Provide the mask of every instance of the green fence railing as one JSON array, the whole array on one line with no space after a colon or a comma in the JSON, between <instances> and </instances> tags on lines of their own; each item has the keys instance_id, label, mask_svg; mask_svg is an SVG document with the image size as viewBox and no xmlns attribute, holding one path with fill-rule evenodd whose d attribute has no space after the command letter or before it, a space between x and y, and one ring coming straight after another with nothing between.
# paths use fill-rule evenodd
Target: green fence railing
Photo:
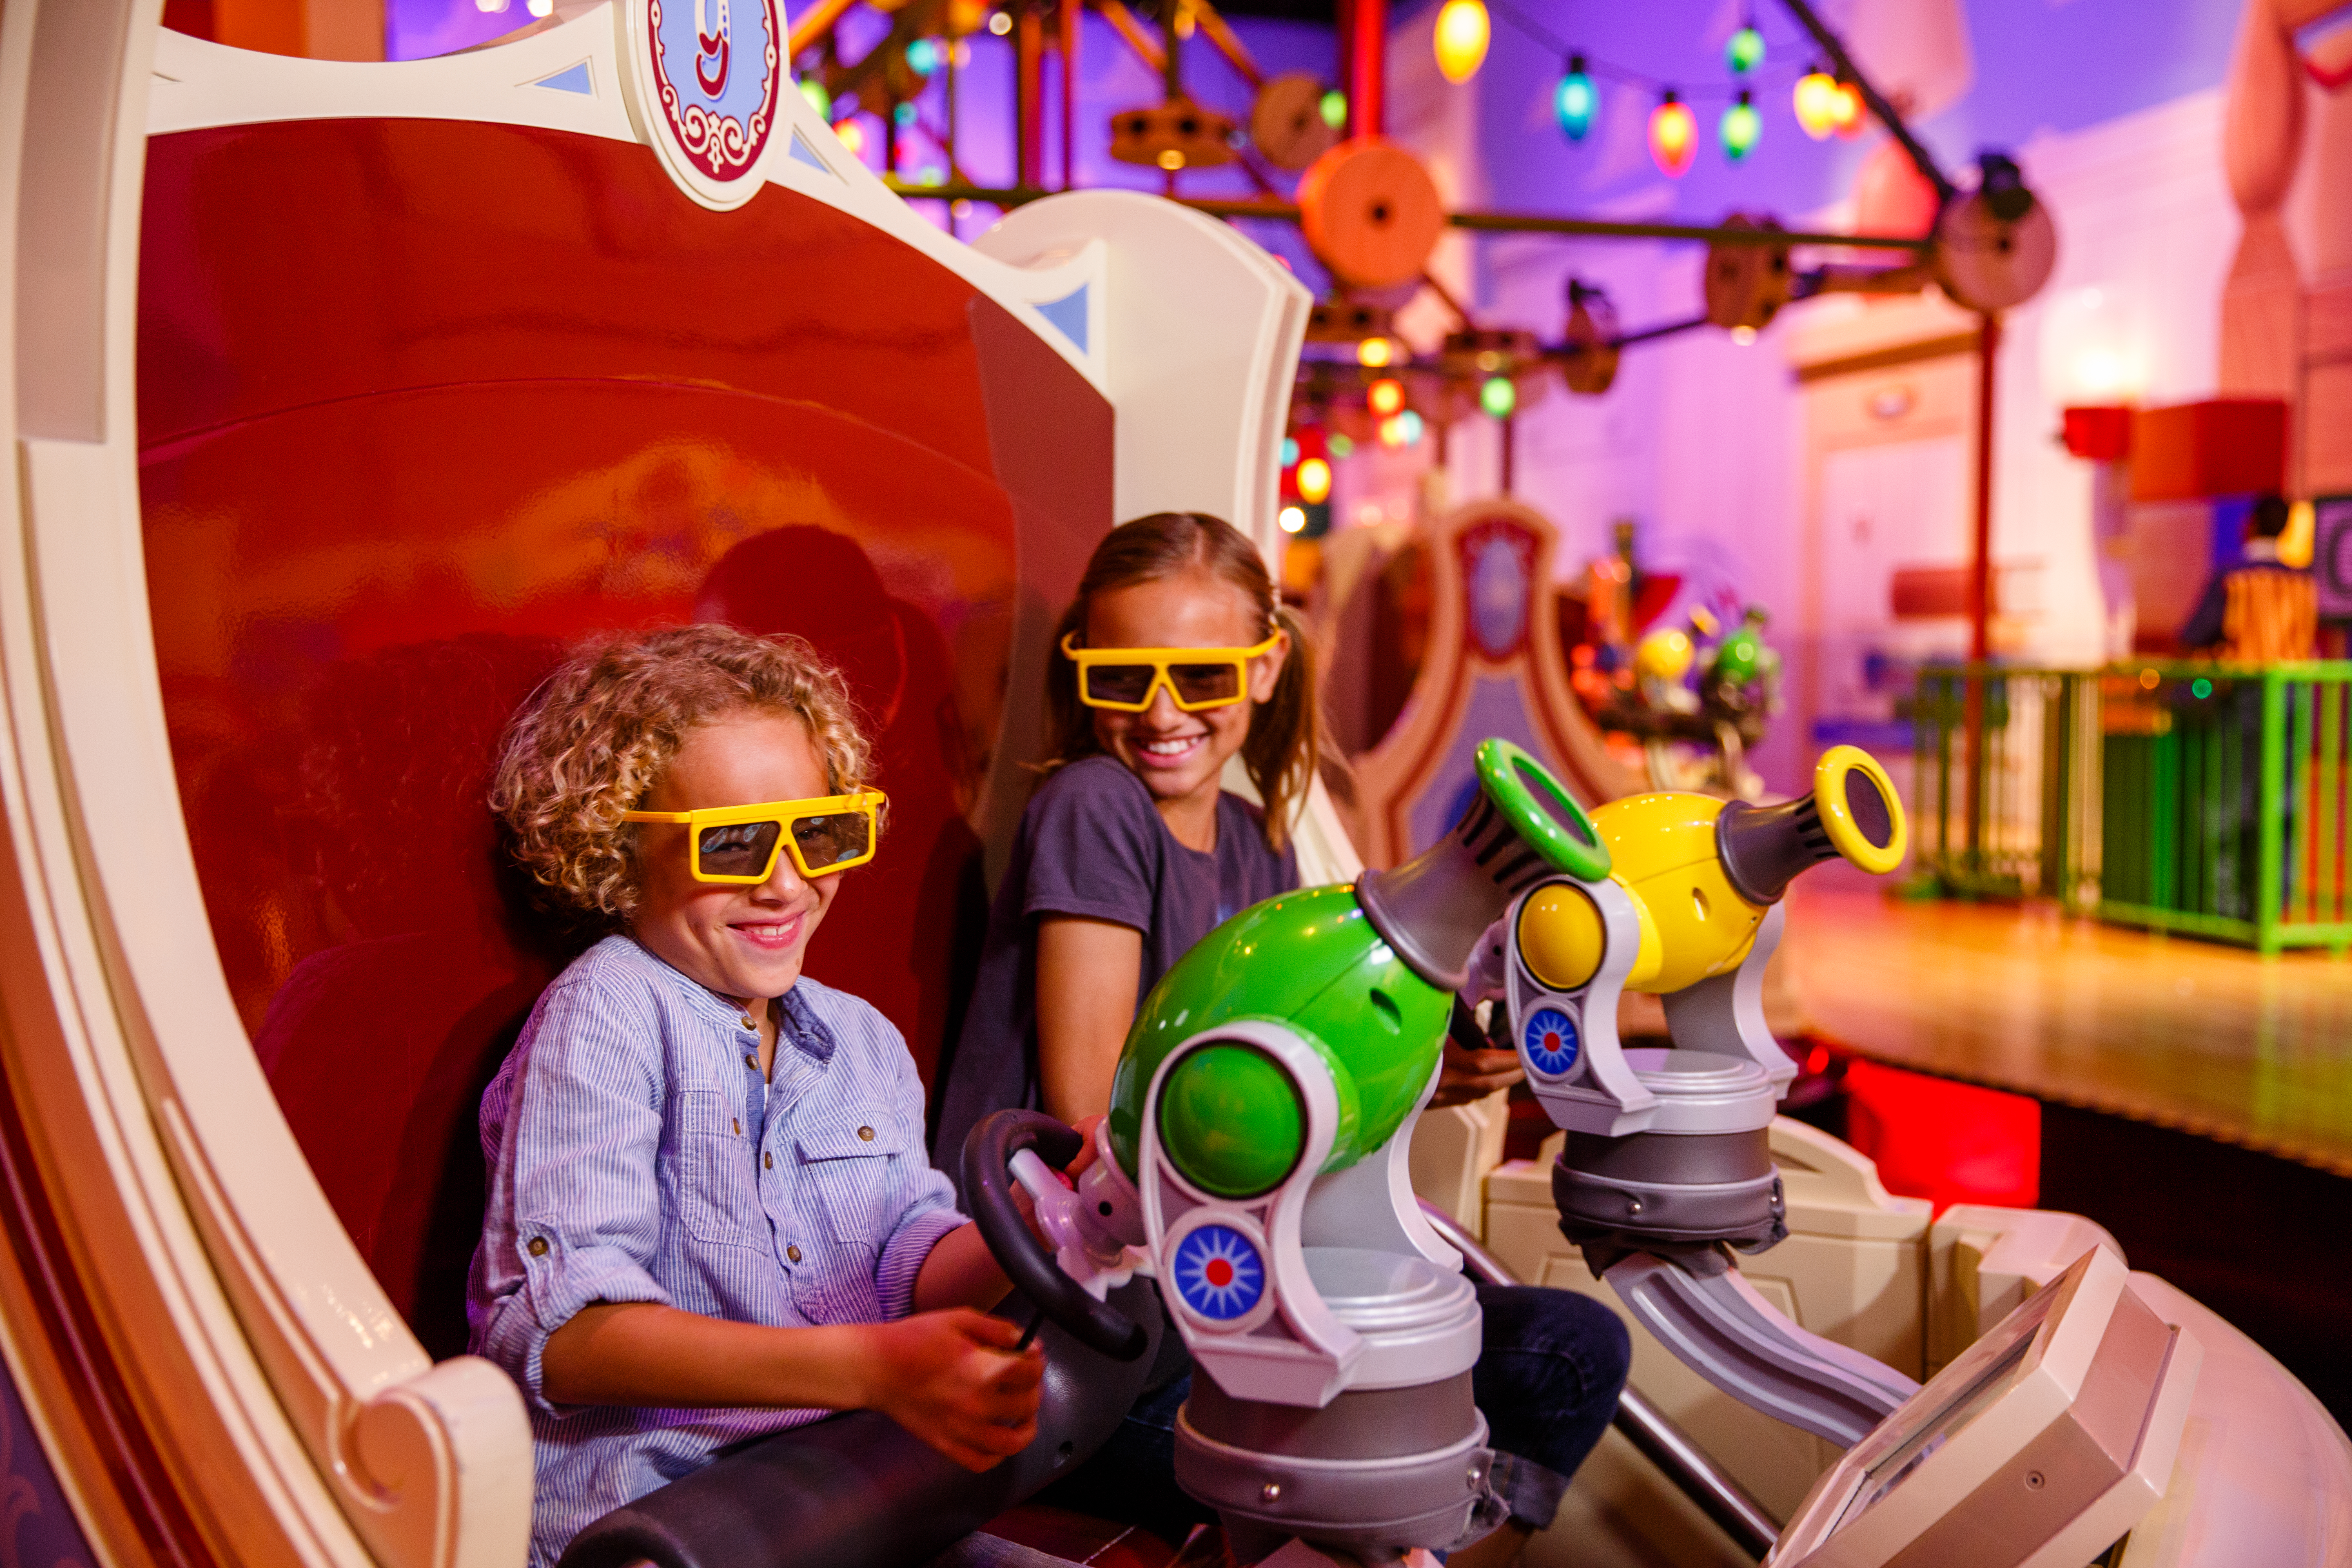
<instances>
[{"instance_id":1,"label":"green fence railing","mask_svg":"<svg viewBox=\"0 0 2352 1568\"><path fill-rule=\"evenodd\" d=\"M1913 825L1915 865L1948 890L1979 895L2051 897L2076 910L2096 902L2099 873L2099 737L2096 679L2080 672L1982 666L1930 667L1920 672L1913 710L1915 731ZM1970 724L1972 704L1979 708L1979 722Z\"/></svg>"},{"instance_id":2,"label":"green fence railing","mask_svg":"<svg viewBox=\"0 0 2352 1568\"><path fill-rule=\"evenodd\" d=\"M1921 673L1915 700L1915 858L1919 870L1953 892L2051 897L2109 921L2221 939L2270 952L2299 944L2352 950L2352 660L2261 666L2158 661L2084 672L1991 666L1931 667Z\"/></svg>"}]
</instances>

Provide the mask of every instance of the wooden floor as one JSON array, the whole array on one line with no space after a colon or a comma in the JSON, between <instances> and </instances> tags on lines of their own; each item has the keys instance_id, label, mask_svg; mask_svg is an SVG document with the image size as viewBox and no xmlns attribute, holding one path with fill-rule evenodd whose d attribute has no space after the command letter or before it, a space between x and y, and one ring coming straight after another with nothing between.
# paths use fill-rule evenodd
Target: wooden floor
<instances>
[{"instance_id":1,"label":"wooden floor","mask_svg":"<svg viewBox=\"0 0 2352 1568\"><path fill-rule=\"evenodd\" d=\"M1856 875L1824 867L1792 889L1786 949L1801 1007L1817 1036L1867 1058L2191 1131L2352 1176L2352 962L2307 952L2264 959L2244 950L2066 918L2049 907L1892 900Z\"/></svg>"}]
</instances>

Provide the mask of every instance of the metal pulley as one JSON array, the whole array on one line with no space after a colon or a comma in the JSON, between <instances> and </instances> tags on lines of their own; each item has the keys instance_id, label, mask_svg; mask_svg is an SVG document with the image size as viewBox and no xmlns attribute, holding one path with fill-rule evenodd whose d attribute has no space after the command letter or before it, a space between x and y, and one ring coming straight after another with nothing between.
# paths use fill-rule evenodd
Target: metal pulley
<instances>
[{"instance_id":1,"label":"metal pulley","mask_svg":"<svg viewBox=\"0 0 2352 1568\"><path fill-rule=\"evenodd\" d=\"M1995 311L2023 303L2040 290L2055 267L2058 237L2047 207L2023 183L2016 163L2000 153L1986 153L1979 160L1982 176L1978 189L1948 202L1936 224L1934 262L1937 281L1953 301L1974 311Z\"/></svg>"},{"instance_id":2,"label":"metal pulley","mask_svg":"<svg viewBox=\"0 0 2352 1568\"><path fill-rule=\"evenodd\" d=\"M1248 135L1260 153L1276 167L1293 171L1305 170L1339 141L1339 132L1325 120L1321 104L1327 89L1323 82L1309 72L1290 72L1268 79L1258 90L1250 116Z\"/></svg>"},{"instance_id":3,"label":"metal pulley","mask_svg":"<svg viewBox=\"0 0 2352 1568\"><path fill-rule=\"evenodd\" d=\"M1604 291L1571 277L1567 286L1569 310L1559 352L1555 355L1569 391L1575 394L1596 396L1608 391L1617 372L1621 352L1616 342L1619 327L1613 307Z\"/></svg>"},{"instance_id":4,"label":"metal pulley","mask_svg":"<svg viewBox=\"0 0 2352 1568\"><path fill-rule=\"evenodd\" d=\"M1302 234L1317 258L1341 281L1354 287L1378 289L1420 278L1444 226L1445 216L1436 185L1420 162L1402 148L1377 138L1355 138L1329 149L1315 161L1301 179L1298 193Z\"/></svg>"},{"instance_id":5,"label":"metal pulley","mask_svg":"<svg viewBox=\"0 0 2352 1568\"><path fill-rule=\"evenodd\" d=\"M1234 122L1230 117L1184 98L1174 98L1156 105L1117 112L1111 119L1111 156L1119 161L1172 171L1184 168L1218 166L1234 162Z\"/></svg>"},{"instance_id":6,"label":"metal pulley","mask_svg":"<svg viewBox=\"0 0 2352 1568\"><path fill-rule=\"evenodd\" d=\"M1788 246L1717 241L1709 245L1704 277L1704 297L1708 320L1718 327L1761 329L1791 300L1794 282ZM1782 226L1775 218L1734 213L1723 220L1722 228L1752 231L1778 230Z\"/></svg>"}]
</instances>

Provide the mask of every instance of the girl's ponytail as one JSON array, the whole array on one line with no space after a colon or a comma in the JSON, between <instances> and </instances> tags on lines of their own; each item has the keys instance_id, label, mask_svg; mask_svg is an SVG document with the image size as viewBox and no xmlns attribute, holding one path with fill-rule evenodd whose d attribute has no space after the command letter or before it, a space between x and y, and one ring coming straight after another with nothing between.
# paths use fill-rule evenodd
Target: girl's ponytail
<instances>
[{"instance_id":1,"label":"girl's ponytail","mask_svg":"<svg viewBox=\"0 0 2352 1568\"><path fill-rule=\"evenodd\" d=\"M1288 635L1289 653L1269 700L1255 710L1241 754L1245 768L1263 802L1267 845L1277 852L1283 847L1319 765L1325 742L1312 634L1302 616L1277 600L1273 612L1274 624Z\"/></svg>"}]
</instances>

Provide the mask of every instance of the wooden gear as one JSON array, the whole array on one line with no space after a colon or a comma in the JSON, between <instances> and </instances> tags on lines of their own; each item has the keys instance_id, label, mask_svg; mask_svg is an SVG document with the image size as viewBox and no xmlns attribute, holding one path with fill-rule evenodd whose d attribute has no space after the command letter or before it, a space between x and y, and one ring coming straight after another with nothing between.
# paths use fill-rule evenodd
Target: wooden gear
<instances>
[{"instance_id":1,"label":"wooden gear","mask_svg":"<svg viewBox=\"0 0 2352 1568\"><path fill-rule=\"evenodd\" d=\"M1790 247L1719 242L1709 246L1704 277L1704 292L1708 321L1720 327L1762 329L1791 298L1794 277L1790 266ZM1781 228L1777 219L1733 214L1725 220L1723 227L1748 230Z\"/></svg>"},{"instance_id":2,"label":"wooden gear","mask_svg":"<svg viewBox=\"0 0 2352 1568\"><path fill-rule=\"evenodd\" d=\"M1446 216L1435 184L1419 161L1404 149L1380 139L1359 137L1335 146L1317 159L1302 178L1298 191L1302 233L1313 253L1344 283L1360 288L1385 288L1420 278L1444 228Z\"/></svg>"},{"instance_id":3,"label":"wooden gear","mask_svg":"<svg viewBox=\"0 0 2352 1568\"><path fill-rule=\"evenodd\" d=\"M1252 142L1276 167L1294 171L1305 170L1336 143L1339 133L1324 120L1321 104L1326 89L1323 82L1309 72L1292 72L1268 79L1257 93L1250 116L1249 133Z\"/></svg>"},{"instance_id":4,"label":"wooden gear","mask_svg":"<svg viewBox=\"0 0 2352 1568\"><path fill-rule=\"evenodd\" d=\"M1618 324L1612 305L1600 289L1585 288L1571 279L1570 286L1570 312L1564 328L1562 352L1559 357L1564 383L1572 394L1597 395L1607 392L1613 383L1622 353L1616 342Z\"/></svg>"},{"instance_id":5,"label":"wooden gear","mask_svg":"<svg viewBox=\"0 0 2352 1568\"><path fill-rule=\"evenodd\" d=\"M1111 157L1119 161L1172 171L1176 168L1219 166L1232 162L1236 155L1230 142L1235 128L1231 117L1180 97L1149 107L1118 112L1111 118Z\"/></svg>"}]
</instances>

